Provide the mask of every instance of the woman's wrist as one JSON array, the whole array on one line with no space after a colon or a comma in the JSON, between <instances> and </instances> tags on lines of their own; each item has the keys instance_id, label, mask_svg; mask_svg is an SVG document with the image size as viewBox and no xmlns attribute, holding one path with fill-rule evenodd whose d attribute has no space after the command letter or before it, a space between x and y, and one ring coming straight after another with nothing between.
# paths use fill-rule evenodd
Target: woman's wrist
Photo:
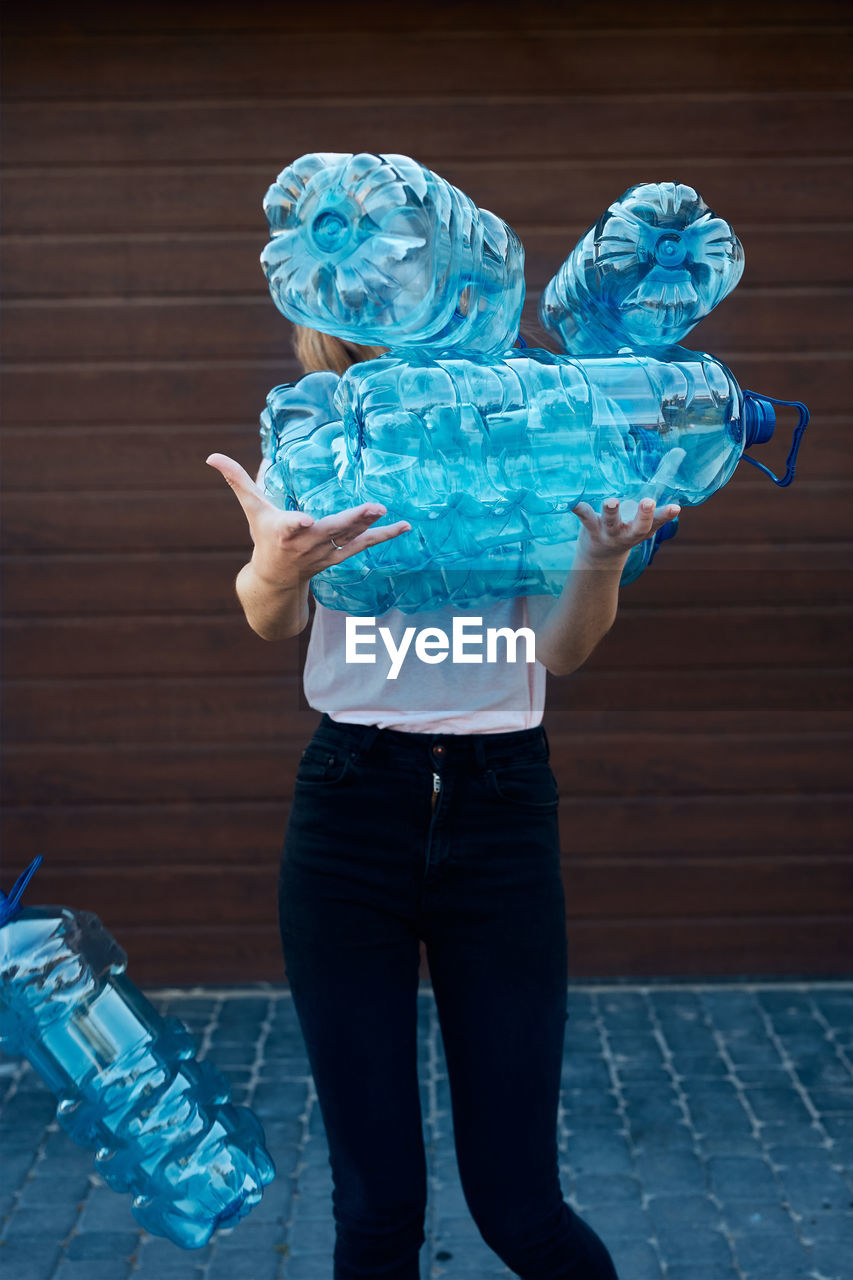
<instances>
[{"instance_id":1,"label":"woman's wrist","mask_svg":"<svg viewBox=\"0 0 853 1280\"><path fill-rule=\"evenodd\" d=\"M241 572L241 576L245 579L249 578L260 588L267 592L283 595L288 593L306 590L310 582L310 576L305 578L291 571L285 575L277 574L257 559L255 552L250 559Z\"/></svg>"}]
</instances>

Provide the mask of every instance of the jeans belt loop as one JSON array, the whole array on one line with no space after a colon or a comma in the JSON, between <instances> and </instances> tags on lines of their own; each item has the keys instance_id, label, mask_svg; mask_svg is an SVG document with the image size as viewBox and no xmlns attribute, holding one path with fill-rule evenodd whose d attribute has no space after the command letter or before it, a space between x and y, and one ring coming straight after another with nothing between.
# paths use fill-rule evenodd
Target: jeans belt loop
<instances>
[{"instance_id":1,"label":"jeans belt loop","mask_svg":"<svg viewBox=\"0 0 853 1280\"><path fill-rule=\"evenodd\" d=\"M364 730L360 738L358 746L358 750L360 754L365 755L369 751L380 731L379 727L375 725L365 725Z\"/></svg>"},{"instance_id":2,"label":"jeans belt loop","mask_svg":"<svg viewBox=\"0 0 853 1280\"><path fill-rule=\"evenodd\" d=\"M478 766L485 771L487 767L488 763L485 745L483 735L473 735L473 741L475 758Z\"/></svg>"},{"instance_id":3,"label":"jeans belt loop","mask_svg":"<svg viewBox=\"0 0 853 1280\"><path fill-rule=\"evenodd\" d=\"M541 727L542 736L546 750L548 759L550 759L550 745L547 733L543 724Z\"/></svg>"}]
</instances>

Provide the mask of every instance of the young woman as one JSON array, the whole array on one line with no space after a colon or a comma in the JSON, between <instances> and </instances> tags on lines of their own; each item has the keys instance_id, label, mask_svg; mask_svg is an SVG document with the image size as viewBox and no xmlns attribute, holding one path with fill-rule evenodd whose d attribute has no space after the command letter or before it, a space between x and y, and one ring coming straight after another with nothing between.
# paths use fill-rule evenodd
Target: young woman
<instances>
[{"instance_id":1,"label":"young woman","mask_svg":"<svg viewBox=\"0 0 853 1280\"><path fill-rule=\"evenodd\" d=\"M573 567L561 595L504 600L466 614L447 608L409 616L393 609L378 619L399 646L406 625L439 627L450 636L454 616L478 617L484 627L533 628L536 662L406 661L392 680L380 645L374 663L346 663L344 613L317 604L304 672L306 698L323 715L299 765L281 866L279 900L283 953L329 1144L336 1232L334 1280L417 1280L428 1189L417 1066L417 1000L420 939L425 945L447 1062L456 1154L465 1200L484 1240L522 1280L617 1280L605 1244L562 1198L558 1167L557 1118L567 1004L567 942L557 814L558 794L542 722L546 674L567 675L583 663L616 619L619 578L630 550L678 512L671 506L658 513L650 499L625 523L615 496L597 513L583 502L575 509L581 525ZM320 519L276 508L237 462L215 453L208 460L232 487L247 517L255 549L237 579L237 592L250 626L267 641L291 637L307 626L310 577L410 528L405 522L376 527L385 507L369 503ZM335 370L380 352L297 328L297 352L306 371Z\"/></svg>"}]
</instances>

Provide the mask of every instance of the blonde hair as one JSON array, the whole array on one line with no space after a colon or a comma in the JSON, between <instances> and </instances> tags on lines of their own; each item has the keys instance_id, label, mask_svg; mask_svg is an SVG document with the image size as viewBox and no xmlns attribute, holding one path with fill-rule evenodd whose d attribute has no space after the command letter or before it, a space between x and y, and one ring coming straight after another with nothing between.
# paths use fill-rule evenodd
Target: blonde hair
<instances>
[{"instance_id":1,"label":"blonde hair","mask_svg":"<svg viewBox=\"0 0 853 1280\"><path fill-rule=\"evenodd\" d=\"M293 345L295 353L305 373L329 370L341 375L353 364L374 359L385 353L387 347L372 345L363 345L343 340L307 327L293 324Z\"/></svg>"}]
</instances>

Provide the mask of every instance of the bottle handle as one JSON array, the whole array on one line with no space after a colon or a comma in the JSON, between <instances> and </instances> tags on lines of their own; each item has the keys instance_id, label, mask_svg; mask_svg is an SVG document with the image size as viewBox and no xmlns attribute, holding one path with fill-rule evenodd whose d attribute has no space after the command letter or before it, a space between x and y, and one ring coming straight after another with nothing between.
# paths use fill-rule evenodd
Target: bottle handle
<instances>
[{"instance_id":1,"label":"bottle handle","mask_svg":"<svg viewBox=\"0 0 853 1280\"><path fill-rule=\"evenodd\" d=\"M743 391L744 397L748 396L780 405L795 407L799 412L799 418L798 423L794 430L791 447L786 462L786 469L784 474L781 478L776 476L767 466L750 456L745 451L742 455L742 459L764 471L778 487L784 487L790 485L794 478L797 457L804 432L810 418L809 411L802 402L791 400L784 400L751 392ZM761 442L756 439L755 443Z\"/></svg>"},{"instance_id":2,"label":"bottle handle","mask_svg":"<svg viewBox=\"0 0 853 1280\"><path fill-rule=\"evenodd\" d=\"M18 878L8 896L0 892L0 926L4 925L17 914L23 894L33 876L43 860L42 855L38 855Z\"/></svg>"}]
</instances>

